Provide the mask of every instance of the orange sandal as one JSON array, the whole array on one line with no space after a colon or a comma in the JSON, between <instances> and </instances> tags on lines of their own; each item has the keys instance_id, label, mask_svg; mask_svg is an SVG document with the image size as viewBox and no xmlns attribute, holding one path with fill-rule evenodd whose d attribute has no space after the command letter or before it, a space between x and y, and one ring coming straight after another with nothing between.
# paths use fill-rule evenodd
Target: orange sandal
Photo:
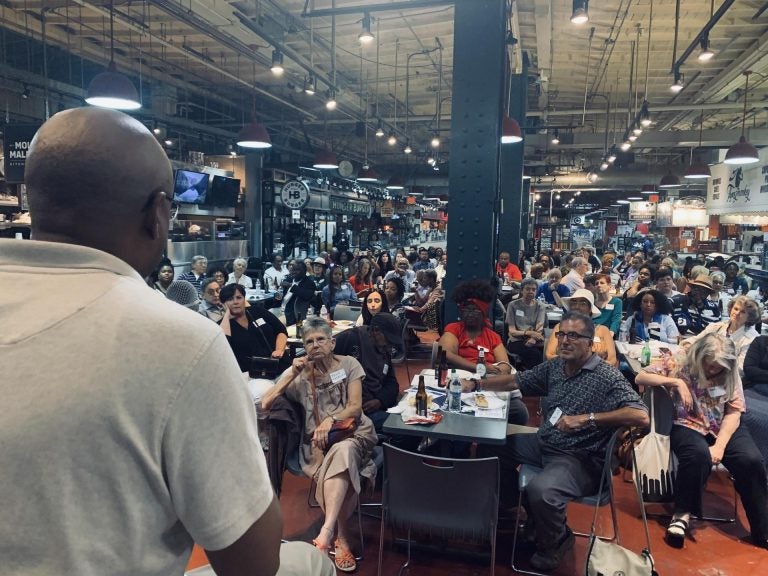
<instances>
[{"instance_id":1,"label":"orange sandal","mask_svg":"<svg viewBox=\"0 0 768 576\"><path fill-rule=\"evenodd\" d=\"M337 569L343 572L348 573L355 571L357 567L356 561L354 556L349 549L344 547L339 539L334 542L335 548L335 555L334 562Z\"/></svg>"},{"instance_id":2,"label":"orange sandal","mask_svg":"<svg viewBox=\"0 0 768 576\"><path fill-rule=\"evenodd\" d=\"M330 550L330 545L326 544L321 544L318 539L313 539L312 542L313 546L319 550L324 553L328 553ZM320 533L324 530L328 530L333 536L333 533L329 528L321 528Z\"/></svg>"}]
</instances>

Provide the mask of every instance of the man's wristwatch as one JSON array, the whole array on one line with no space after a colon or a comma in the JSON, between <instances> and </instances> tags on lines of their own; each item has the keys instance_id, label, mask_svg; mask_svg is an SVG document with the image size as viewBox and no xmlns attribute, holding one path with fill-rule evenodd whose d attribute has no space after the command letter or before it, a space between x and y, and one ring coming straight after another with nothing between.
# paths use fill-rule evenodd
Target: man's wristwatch
<instances>
[{"instance_id":1,"label":"man's wristwatch","mask_svg":"<svg viewBox=\"0 0 768 576\"><path fill-rule=\"evenodd\" d=\"M597 428L597 423L595 418L595 414L594 412L590 412L588 417L588 421L590 428Z\"/></svg>"}]
</instances>

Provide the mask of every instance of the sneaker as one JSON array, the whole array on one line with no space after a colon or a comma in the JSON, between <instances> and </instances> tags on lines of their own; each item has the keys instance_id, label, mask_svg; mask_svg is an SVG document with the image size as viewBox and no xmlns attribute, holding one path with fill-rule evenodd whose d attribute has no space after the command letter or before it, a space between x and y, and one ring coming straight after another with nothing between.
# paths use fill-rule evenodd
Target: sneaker
<instances>
[{"instance_id":1,"label":"sneaker","mask_svg":"<svg viewBox=\"0 0 768 576\"><path fill-rule=\"evenodd\" d=\"M550 571L558 567L565 553L569 551L574 546L575 538L573 533L566 525L566 532L559 543L549 548L538 550L531 558L530 562L531 566L539 570Z\"/></svg>"},{"instance_id":2,"label":"sneaker","mask_svg":"<svg viewBox=\"0 0 768 576\"><path fill-rule=\"evenodd\" d=\"M689 516L679 517L675 514L666 531L665 538L666 542L671 546L675 548L683 548L686 536L689 526Z\"/></svg>"}]
</instances>

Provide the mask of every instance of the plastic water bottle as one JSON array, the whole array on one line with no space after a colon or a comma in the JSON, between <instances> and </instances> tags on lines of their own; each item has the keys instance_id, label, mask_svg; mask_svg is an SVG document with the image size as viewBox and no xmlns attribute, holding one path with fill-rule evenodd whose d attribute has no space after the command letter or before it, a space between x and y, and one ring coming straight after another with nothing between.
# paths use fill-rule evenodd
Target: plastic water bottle
<instances>
[{"instance_id":1,"label":"plastic water bottle","mask_svg":"<svg viewBox=\"0 0 768 576\"><path fill-rule=\"evenodd\" d=\"M461 410L461 381L457 374L455 369L452 368L449 386L449 411L459 413Z\"/></svg>"},{"instance_id":2,"label":"plastic water bottle","mask_svg":"<svg viewBox=\"0 0 768 576\"><path fill-rule=\"evenodd\" d=\"M261 293L261 283L260 279L257 278L255 281L255 289L257 293Z\"/></svg>"},{"instance_id":3,"label":"plastic water bottle","mask_svg":"<svg viewBox=\"0 0 768 576\"><path fill-rule=\"evenodd\" d=\"M327 307L323 304L321 307L320 312L320 316L323 318L327 318L328 316L328 311Z\"/></svg>"}]
</instances>

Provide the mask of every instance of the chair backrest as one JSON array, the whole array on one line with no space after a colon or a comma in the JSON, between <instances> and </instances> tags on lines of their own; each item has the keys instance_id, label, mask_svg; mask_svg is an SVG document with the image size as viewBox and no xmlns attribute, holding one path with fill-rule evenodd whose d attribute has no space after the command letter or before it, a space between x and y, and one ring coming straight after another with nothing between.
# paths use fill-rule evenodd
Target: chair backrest
<instances>
[{"instance_id":1,"label":"chair backrest","mask_svg":"<svg viewBox=\"0 0 768 576\"><path fill-rule=\"evenodd\" d=\"M333 318L335 320L341 320L356 321L362 312L362 305L353 305L337 304L334 309Z\"/></svg>"},{"instance_id":2,"label":"chair backrest","mask_svg":"<svg viewBox=\"0 0 768 576\"><path fill-rule=\"evenodd\" d=\"M283 311L280 307L270 308L269 310L272 314L276 316L284 325L286 321L285 316L285 315Z\"/></svg>"},{"instance_id":3,"label":"chair backrest","mask_svg":"<svg viewBox=\"0 0 768 576\"><path fill-rule=\"evenodd\" d=\"M496 529L499 494L499 462L497 458L470 459L439 458L406 451L384 443L383 509L389 523L397 529L447 538L478 542L491 542Z\"/></svg>"}]
</instances>

